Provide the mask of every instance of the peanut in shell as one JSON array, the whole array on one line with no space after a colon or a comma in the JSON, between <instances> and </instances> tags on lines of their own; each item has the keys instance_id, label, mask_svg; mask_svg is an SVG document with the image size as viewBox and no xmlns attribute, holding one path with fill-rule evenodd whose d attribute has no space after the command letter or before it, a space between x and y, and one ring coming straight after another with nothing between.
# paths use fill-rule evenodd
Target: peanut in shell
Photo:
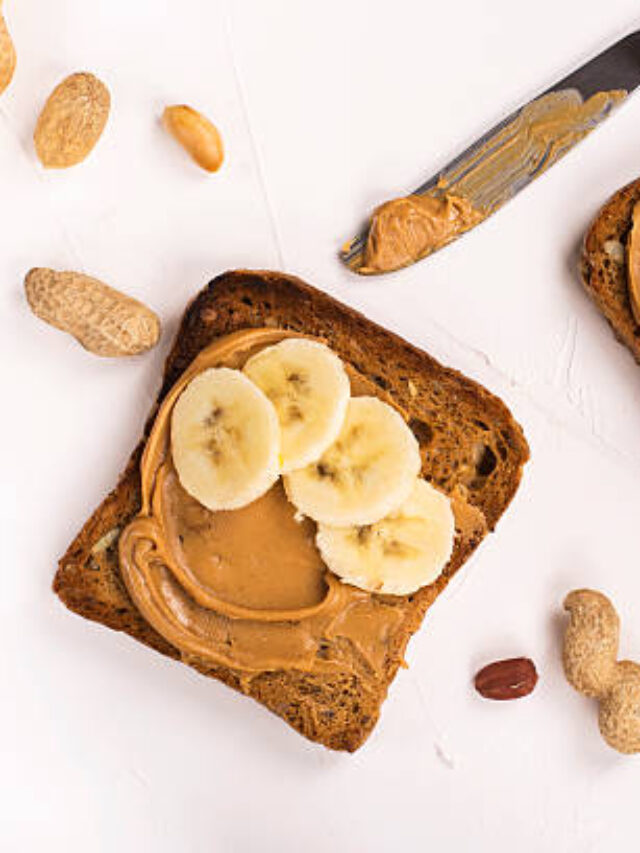
<instances>
[{"instance_id":1,"label":"peanut in shell","mask_svg":"<svg viewBox=\"0 0 640 853\"><path fill-rule=\"evenodd\" d=\"M152 348L158 341L161 329L160 321L156 314L140 302L92 277L71 271L59 272L44 268L33 268L25 278L25 290L27 299L33 313L45 322L72 335L86 349L99 356L114 357L134 355Z\"/></svg>"}]
</instances>

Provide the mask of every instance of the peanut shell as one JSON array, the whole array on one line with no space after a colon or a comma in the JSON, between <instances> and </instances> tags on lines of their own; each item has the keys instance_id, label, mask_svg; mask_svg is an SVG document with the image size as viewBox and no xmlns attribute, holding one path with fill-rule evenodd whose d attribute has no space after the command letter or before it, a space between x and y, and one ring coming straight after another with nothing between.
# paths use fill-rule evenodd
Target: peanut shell
<instances>
[{"instance_id":1,"label":"peanut shell","mask_svg":"<svg viewBox=\"0 0 640 853\"><path fill-rule=\"evenodd\" d=\"M25 289L28 302L32 310L39 318L76 338L83 347L96 355L114 357L133 355L150 349L157 343L161 328L159 319L152 311L140 302L110 287L97 279L74 272L59 272L44 268L35 268L28 273L25 280Z\"/></svg>"},{"instance_id":2,"label":"peanut shell","mask_svg":"<svg viewBox=\"0 0 640 853\"><path fill-rule=\"evenodd\" d=\"M39 117L34 134L34 141L37 155L44 167L56 169L68 168L81 162L89 155L103 133L110 111L110 92L100 80L90 73L76 73L64 79L54 90L47 100Z\"/></svg>"},{"instance_id":3,"label":"peanut shell","mask_svg":"<svg viewBox=\"0 0 640 853\"><path fill-rule=\"evenodd\" d=\"M7 88L12 79L16 65L16 54L15 47L7 27L6 21L2 12L2 0L0 0L0 94Z\"/></svg>"},{"instance_id":4,"label":"peanut shell","mask_svg":"<svg viewBox=\"0 0 640 853\"><path fill-rule=\"evenodd\" d=\"M566 678L573 687L584 695L598 697L604 694L612 680L618 652L620 629L619 618L610 600L600 592L588 589L573 590L564 600L564 608L570 615L570 621L565 633L563 652L563 664Z\"/></svg>"},{"instance_id":5,"label":"peanut shell","mask_svg":"<svg viewBox=\"0 0 640 853\"><path fill-rule=\"evenodd\" d=\"M625 754L632 754L640 752L640 665L630 661L621 661L617 663L615 681L601 701L599 712L599 726L602 736L613 749Z\"/></svg>"}]
</instances>

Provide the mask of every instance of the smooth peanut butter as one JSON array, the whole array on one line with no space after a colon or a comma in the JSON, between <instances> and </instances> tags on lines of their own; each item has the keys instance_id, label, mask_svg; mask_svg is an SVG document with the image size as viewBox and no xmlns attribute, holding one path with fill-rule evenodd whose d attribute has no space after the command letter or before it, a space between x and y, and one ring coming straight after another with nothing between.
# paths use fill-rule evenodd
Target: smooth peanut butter
<instances>
[{"instance_id":1,"label":"smooth peanut butter","mask_svg":"<svg viewBox=\"0 0 640 853\"><path fill-rule=\"evenodd\" d=\"M436 187L385 203L374 211L367 238L362 250L349 258L349 266L360 274L373 274L394 270L412 263L439 249L493 213L535 177L545 171L593 129L628 93L624 90L601 91L584 100L577 89L565 89L547 93L528 104L485 139L455 160L453 165L441 173Z\"/></svg>"},{"instance_id":2,"label":"smooth peanut butter","mask_svg":"<svg viewBox=\"0 0 640 853\"><path fill-rule=\"evenodd\" d=\"M356 670L362 677L375 679L384 669L391 644L396 641L409 605L408 599L377 596L342 583L326 568L314 543L315 525L309 520L298 521L280 483L252 504L234 511L210 512L182 489L171 459L169 433L172 408L183 389L201 370L216 366L240 368L252 353L294 334L279 329L257 329L238 332L216 341L200 354L168 394L157 415L141 463L142 505L139 514L122 533L119 544L120 565L125 583L139 611L152 626L187 657L233 668L242 678L261 671L292 668L310 671ZM379 394L380 389L347 365L353 394ZM477 509L467 516L462 508L462 524L478 524Z\"/></svg>"},{"instance_id":3,"label":"smooth peanut butter","mask_svg":"<svg viewBox=\"0 0 640 853\"><path fill-rule=\"evenodd\" d=\"M445 195L441 197L412 195L390 201L380 206L374 213L365 250L363 267L358 271L364 274L396 270L410 264L445 245L457 236L472 227L484 218L483 214L474 208L467 199L452 195Z\"/></svg>"},{"instance_id":4,"label":"smooth peanut butter","mask_svg":"<svg viewBox=\"0 0 640 853\"><path fill-rule=\"evenodd\" d=\"M267 493L241 510L211 512L183 489L174 470L165 468L158 475L159 508L167 540L174 546L173 557L180 570L184 585L196 599L205 605L215 604L219 600L239 608L282 611L313 607L323 601L327 591L323 563L313 541L315 526L307 519L296 521L280 481ZM264 571L265 565L278 565L279 583L275 583L271 573Z\"/></svg>"}]
</instances>

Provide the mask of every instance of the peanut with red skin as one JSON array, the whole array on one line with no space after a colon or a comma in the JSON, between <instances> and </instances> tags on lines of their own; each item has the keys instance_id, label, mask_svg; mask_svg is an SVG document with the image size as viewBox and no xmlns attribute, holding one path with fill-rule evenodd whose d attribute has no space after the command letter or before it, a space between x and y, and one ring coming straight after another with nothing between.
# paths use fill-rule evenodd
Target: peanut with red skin
<instances>
[{"instance_id":1,"label":"peanut with red skin","mask_svg":"<svg viewBox=\"0 0 640 853\"><path fill-rule=\"evenodd\" d=\"M485 698L496 700L510 700L522 697L531 693L537 684L538 676L534 663L528 658L522 657L497 661L482 668L475 677L474 683L476 690Z\"/></svg>"}]
</instances>

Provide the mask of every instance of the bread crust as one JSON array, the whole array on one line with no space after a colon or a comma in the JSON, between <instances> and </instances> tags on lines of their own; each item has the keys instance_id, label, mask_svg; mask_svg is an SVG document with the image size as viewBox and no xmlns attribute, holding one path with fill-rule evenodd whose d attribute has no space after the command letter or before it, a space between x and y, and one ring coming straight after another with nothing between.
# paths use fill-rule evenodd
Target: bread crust
<instances>
[{"instance_id":1,"label":"bread crust","mask_svg":"<svg viewBox=\"0 0 640 853\"><path fill-rule=\"evenodd\" d=\"M67 607L84 617L125 632L141 642L253 697L310 739L336 750L354 751L364 742L377 720L389 686L402 662L408 640L421 624L426 611L506 509L516 491L529 451L522 431L502 401L456 371L444 367L422 351L297 278L273 272L234 271L215 278L188 306L165 366L161 390L142 437L117 485L92 515L60 561L53 588ZM437 582L413 595L404 621L391 642L383 676L373 690L350 671L335 676L295 671L264 672L248 678L226 667L215 667L202 660L185 657L147 624L131 602L120 575L117 554L117 533L134 517L140 506L139 459L160 402L196 355L215 339L241 329L268 325L322 337L342 357L392 395L409 414L411 426L421 446L424 476L448 492L464 488L469 505L475 509L474 523L457 536L452 559Z\"/></svg>"},{"instance_id":2,"label":"bread crust","mask_svg":"<svg viewBox=\"0 0 640 853\"><path fill-rule=\"evenodd\" d=\"M584 239L580 261L580 276L585 289L609 324L617 340L629 349L635 360L640 364L640 328L634 319L629 298L626 267L625 262L617 262L610 246L617 243L625 248L632 223L632 214L635 203L640 200L640 178L617 191L600 209L588 229Z\"/></svg>"}]
</instances>

